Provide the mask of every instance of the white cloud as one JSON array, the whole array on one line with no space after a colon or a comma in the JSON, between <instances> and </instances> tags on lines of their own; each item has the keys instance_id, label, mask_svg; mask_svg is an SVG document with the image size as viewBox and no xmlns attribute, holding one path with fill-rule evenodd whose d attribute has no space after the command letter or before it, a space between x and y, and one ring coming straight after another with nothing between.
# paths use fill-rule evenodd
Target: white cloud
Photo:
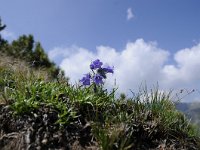
<instances>
[{"instance_id":1,"label":"white cloud","mask_svg":"<svg viewBox=\"0 0 200 150\"><path fill-rule=\"evenodd\" d=\"M11 41L15 39L16 39L16 35L12 32L6 29L2 31L1 34L4 39Z\"/></svg>"},{"instance_id":2,"label":"white cloud","mask_svg":"<svg viewBox=\"0 0 200 150\"><path fill-rule=\"evenodd\" d=\"M161 89L168 90L172 88L177 90L182 89L198 89L200 82L200 44L196 45L191 48L183 49L176 52L173 57L175 64L169 64L170 52L166 50L159 48L155 42L146 42L142 39L138 39L134 42L128 42L123 50L120 51L108 46L98 46L95 52L76 46L74 46L67 48L56 48L49 52L50 55L55 55L56 53L58 57L62 56L63 58L59 66L65 71L66 75L70 77L72 83L76 83L85 73L89 72L89 65L91 61L99 58L103 62L115 67L114 74L109 76L109 77L106 81L107 87L114 87L115 78L120 92L128 93L129 89L133 91L137 91L141 83L145 81L148 86L156 85L157 81ZM198 96L200 97L200 93Z\"/></svg>"},{"instance_id":3,"label":"white cloud","mask_svg":"<svg viewBox=\"0 0 200 150\"><path fill-rule=\"evenodd\" d=\"M200 75L199 77L200 71L200 58L200 44L197 45L192 47L193 48L188 48L180 50L176 53L174 55L174 59L176 63L176 65L167 65L163 68L163 72L165 76L165 79L167 76L168 82L180 82L190 84L193 80L193 82L200 81Z\"/></svg>"},{"instance_id":4,"label":"white cloud","mask_svg":"<svg viewBox=\"0 0 200 150\"><path fill-rule=\"evenodd\" d=\"M65 58L61 61L60 66L65 72L68 77L70 77L70 81L73 83L77 83L82 76L86 73L89 72L89 68L88 67L91 62L95 57L95 54L94 54L88 50L83 48L80 48L73 46L72 47L63 49L63 53L62 54L60 50L61 57L65 56ZM51 54L51 51L50 52Z\"/></svg>"},{"instance_id":5,"label":"white cloud","mask_svg":"<svg viewBox=\"0 0 200 150\"><path fill-rule=\"evenodd\" d=\"M132 20L130 19L134 18L134 15L131 8L128 8L127 11L127 20Z\"/></svg>"}]
</instances>

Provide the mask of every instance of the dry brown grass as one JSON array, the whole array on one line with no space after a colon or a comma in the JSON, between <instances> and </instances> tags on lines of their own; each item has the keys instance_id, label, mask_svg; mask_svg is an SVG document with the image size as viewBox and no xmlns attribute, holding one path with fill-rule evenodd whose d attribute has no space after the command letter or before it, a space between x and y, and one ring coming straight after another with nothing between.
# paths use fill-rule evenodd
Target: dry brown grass
<instances>
[{"instance_id":1,"label":"dry brown grass","mask_svg":"<svg viewBox=\"0 0 200 150\"><path fill-rule=\"evenodd\" d=\"M51 79L50 75L46 69L44 68L40 68L36 69L32 67L32 65L22 60L8 56L7 55L0 52L0 71L5 70L3 71L7 70L8 72L12 72L13 76L16 82L17 80L20 85L20 83L23 84L22 80L23 81L25 80L40 79L44 81L50 81ZM5 102L4 98L2 97L2 93L0 93L0 104Z\"/></svg>"},{"instance_id":2,"label":"dry brown grass","mask_svg":"<svg viewBox=\"0 0 200 150\"><path fill-rule=\"evenodd\" d=\"M0 68L5 68L9 70L11 70L15 73L19 75L22 75L28 79L29 78L34 76L36 78L42 78L44 80L48 81L50 78L48 73L46 69L45 71L45 68L41 68L37 69L33 68L31 64L29 64L26 62L22 60L8 56L0 52Z\"/></svg>"}]
</instances>

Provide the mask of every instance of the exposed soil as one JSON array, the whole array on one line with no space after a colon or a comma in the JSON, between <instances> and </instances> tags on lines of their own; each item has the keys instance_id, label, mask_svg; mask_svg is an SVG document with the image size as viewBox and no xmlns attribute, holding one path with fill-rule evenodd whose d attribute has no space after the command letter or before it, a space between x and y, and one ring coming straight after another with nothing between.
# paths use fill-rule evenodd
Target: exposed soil
<instances>
[{"instance_id":1,"label":"exposed soil","mask_svg":"<svg viewBox=\"0 0 200 150\"><path fill-rule=\"evenodd\" d=\"M59 150L82 150L87 149L89 150L98 149L97 143L92 139L91 128L90 124L83 124L78 121L72 125L71 124L61 127L56 122L58 118L57 112L51 108L45 106L40 108L36 111L33 111L29 114L13 117L13 113L9 106L4 105L0 105L0 150Z\"/></svg>"}]
</instances>

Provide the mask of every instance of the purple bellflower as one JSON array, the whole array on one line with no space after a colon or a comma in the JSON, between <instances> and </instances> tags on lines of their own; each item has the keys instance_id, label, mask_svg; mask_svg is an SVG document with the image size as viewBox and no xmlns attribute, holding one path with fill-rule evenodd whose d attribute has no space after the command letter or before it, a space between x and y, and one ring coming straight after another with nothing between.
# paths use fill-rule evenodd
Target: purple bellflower
<instances>
[{"instance_id":1,"label":"purple bellflower","mask_svg":"<svg viewBox=\"0 0 200 150\"><path fill-rule=\"evenodd\" d=\"M97 73L103 77L105 80L106 78L106 74L109 73L114 73L113 68L109 67L111 66L107 66L105 67L104 67L97 69Z\"/></svg>"},{"instance_id":2,"label":"purple bellflower","mask_svg":"<svg viewBox=\"0 0 200 150\"><path fill-rule=\"evenodd\" d=\"M114 73L114 67L106 66L108 67L104 67L101 69L103 69L105 73Z\"/></svg>"},{"instance_id":3,"label":"purple bellflower","mask_svg":"<svg viewBox=\"0 0 200 150\"><path fill-rule=\"evenodd\" d=\"M102 68L100 67L104 64L98 59L97 59L90 64L90 69L94 70L98 68Z\"/></svg>"},{"instance_id":4,"label":"purple bellflower","mask_svg":"<svg viewBox=\"0 0 200 150\"><path fill-rule=\"evenodd\" d=\"M88 74L84 74L86 75L79 81L83 83L82 84L86 86L86 85L90 85L90 82L91 76L88 72Z\"/></svg>"},{"instance_id":5,"label":"purple bellflower","mask_svg":"<svg viewBox=\"0 0 200 150\"><path fill-rule=\"evenodd\" d=\"M94 74L93 80L95 84L100 85L98 84L103 84L103 79L102 81L103 77L101 75L97 74L95 76Z\"/></svg>"},{"instance_id":6,"label":"purple bellflower","mask_svg":"<svg viewBox=\"0 0 200 150\"><path fill-rule=\"evenodd\" d=\"M111 67L107 65L102 67L103 63L98 59L94 60L96 61L92 61L92 63L90 65L90 69L91 69L93 73L91 75L90 73L86 74L85 75L80 81L84 86L93 84L97 85L104 84L103 79L107 79L106 78L107 73L114 73L114 67Z\"/></svg>"}]
</instances>

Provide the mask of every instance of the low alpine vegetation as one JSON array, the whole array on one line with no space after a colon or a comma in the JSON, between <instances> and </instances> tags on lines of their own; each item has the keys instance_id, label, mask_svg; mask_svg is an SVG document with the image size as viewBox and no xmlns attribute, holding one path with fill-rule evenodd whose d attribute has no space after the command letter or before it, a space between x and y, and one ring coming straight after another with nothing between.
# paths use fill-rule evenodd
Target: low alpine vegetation
<instances>
[{"instance_id":1,"label":"low alpine vegetation","mask_svg":"<svg viewBox=\"0 0 200 150\"><path fill-rule=\"evenodd\" d=\"M74 149L78 148L89 149L99 149L106 150L117 149L121 150L142 149L192 149L197 150L200 146L200 137L198 128L191 124L181 112L177 111L171 97L171 93L167 93L159 92L159 88L148 91L146 87L133 97L128 99L123 93L120 97L116 98L115 91L109 92L105 89L104 84L108 74L114 74L114 67L106 66L97 58L89 65L91 72L86 74L80 81L81 85L69 85L67 81L57 77L55 81L44 77L44 74L38 73L41 71L33 68L27 68L26 73L21 71L25 69L16 70L17 67L0 65L1 100L2 106L10 106L8 107L1 107L1 112L10 114L0 116L1 123L0 128L3 135L12 132L27 131L26 134L31 131L30 135L35 136L31 141L30 147L42 147L43 149L52 148L65 148ZM7 123L6 118L10 119L10 124ZM3 138L0 138L0 143L3 143ZM40 127L44 133L39 132ZM1 147L7 147L4 145L0 144ZM37 138L42 138L38 142ZM61 141L65 139L66 142Z\"/></svg>"}]
</instances>

